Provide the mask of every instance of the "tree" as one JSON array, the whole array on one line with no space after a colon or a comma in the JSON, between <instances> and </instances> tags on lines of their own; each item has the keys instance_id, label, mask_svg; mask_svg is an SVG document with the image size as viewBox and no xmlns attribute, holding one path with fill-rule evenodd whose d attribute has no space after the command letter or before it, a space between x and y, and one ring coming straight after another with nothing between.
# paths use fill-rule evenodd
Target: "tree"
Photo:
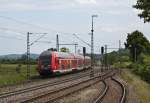
<instances>
[{"instance_id":1,"label":"tree","mask_svg":"<svg viewBox=\"0 0 150 103\"><path fill-rule=\"evenodd\" d=\"M144 18L144 24L146 22L150 22L150 0L137 0L137 1L136 5L132 6L135 8L141 10L141 13L137 15L141 18Z\"/></svg>"},{"instance_id":2,"label":"tree","mask_svg":"<svg viewBox=\"0 0 150 103\"><path fill-rule=\"evenodd\" d=\"M142 33L137 30L131 33L128 33L127 39L125 45L126 48L129 49L131 55L131 59L133 60L137 59L137 58L142 52L145 53L150 53L149 49L150 51L150 44L146 37L142 34L144 33Z\"/></svg>"},{"instance_id":3,"label":"tree","mask_svg":"<svg viewBox=\"0 0 150 103\"><path fill-rule=\"evenodd\" d=\"M19 63L26 64L27 60L27 56L28 55L24 54L17 60L18 62Z\"/></svg>"},{"instance_id":4,"label":"tree","mask_svg":"<svg viewBox=\"0 0 150 103\"><path fill-rule=\"evenodd\" d=\"M107 61L108 59L108 64L111 65L115 63L116 62L118 62L118 53L115 51L112 52L108 54L108 58Z\"/></svg>"}]
</instances>

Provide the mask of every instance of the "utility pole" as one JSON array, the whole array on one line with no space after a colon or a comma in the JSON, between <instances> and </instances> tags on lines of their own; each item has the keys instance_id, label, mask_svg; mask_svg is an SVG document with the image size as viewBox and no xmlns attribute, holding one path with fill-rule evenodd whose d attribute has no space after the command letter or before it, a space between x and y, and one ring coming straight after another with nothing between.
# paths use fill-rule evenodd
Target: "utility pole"
<instances>
[{"instance_id":1,"label":"utility pole","mask_svg":"<svg viewBox=\"0 0 150 103\"><path fill-rule=\"evenodd\" d=\"M30 39L29 38L30 34L33 34L28 32L27 33L27 79L31 78L30 77Z\"/></svg>"},{"instance_id":2,"label":"utility pole","mask_svg":"<svg viewBox=\"0 0 150 103\"><path fill-rule=\"evenodd\" d=\"M27 78L29 81L30 77L30 46L33 45L36 41L37 43L39 39L40 39L48 33L33 33L27 32ZM33 42L31 44L30 41L30 34L44 34L41 36Z\"/></svg>"},{"instance_id":3,"label":"utility pole","mask_svg":"<svg viewBox=\"0 0 150 103\"><path fill-rule=\"evenodd\" d=\"M119 64L120 66L119 71L121 74L121 40L119 40Z\"/></svg>"},{"instance_id":4,"label":"utility pole","mask_svg":"<svg viewBox=\"0 0 150 103\"><path fill-rule=\"evenodd\" d=\"M107 63L107 45L105 45L105 69L106 69L108 64Z\"/></svg>"},{"instance_id":5,"label":"utility pole","mask_svg":"<svg viewBox=\"0 0 150 103\"><path fill-rule=\"evenodd\" d=\"M94 36L93 38L94 33L93 20L94 17L99 17L96 15L92 15L92 23L91 36L91 72L90 77L93 77L94 75Z\"/></svg>"},{"instance_id":6,"label":"utility pole","mask_svg":"<svg viewBox=\"0 0 150 103\"><path fill-rule=\"evenodd\" d=\"M77 52L77 45L79 45L75 43L75 55Z\"/></svg>"},{"instance_id":7,"label":"utility pole","mask_svg":"<svg viewBox=\"0 0 150 103\"><path fill-rule=\"evenodd\" d=\"M86 53L86 47L83 47L83 53L84 59L84 63L85 64L85 59ZM84 67L86 66L84 65Z\"/></svg>"},{"instance_id":8,"label":"utility pole","mask_svg":"<svg viewBox=\"0 0 150 103\"><path fill-rule=\"evenodd\" d=\"M101 72L103 72L104 59L104 47L102 45L101 50Z\"/></svg>"},{"instance_id":9,"label":"utility pole","mask_svg":"<svg viewBox=\"0 0 150 103\"><path fill-rule=\"evenodd\" d=\"M59 37L57 33L56 38L56 47L58 53L59 51Z\"/></svg>"},{"instance_id":10,"label":"utility pole","mask_svg":"<svg viewBox=\"0 0 150 103\"><path fill-rule=\"evenodd\" d=\"M90 76L93 77L94 75L94 69L93 71L94 67L94 63L93 59L95 58L93 58L94 50L94 45L93 38L94 40L93 34L94 30L93 29L93 15L92 17L92 24L91 37L91 72Z\"/></svg>"}]
</instances>

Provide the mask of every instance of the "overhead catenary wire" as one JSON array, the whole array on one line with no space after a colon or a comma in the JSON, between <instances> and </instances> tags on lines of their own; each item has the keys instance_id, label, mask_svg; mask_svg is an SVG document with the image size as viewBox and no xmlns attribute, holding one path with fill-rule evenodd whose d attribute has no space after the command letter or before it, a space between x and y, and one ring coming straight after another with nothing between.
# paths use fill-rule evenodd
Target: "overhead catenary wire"
<instances>
[{"instance_id":1,"label":"overhead catenary wire","mask_svg":"<svg viewBox=\"0 0 150 103\"><path fill-rule=\"evenodd\" d=\"M37 41L37 43L45 43L49 44L53 42L49 41Z\"/></svg>"},{"instance_id":2,"label":"overhead catenary wire","mask_svg":"<svg viewBox=\"0 0 150 103\"><path fill-rule=\"evenodd\" d=\"M75 34L73 34L78 40L82 41L82 42L90 47L91 47L91 45L83 40Z\"/></svg>"},{"instance_id":3,"label":"overhead catenary wire","mask_svg":"<svg viewBox=\"0 0 150 103\"><path fill-rule=\"evenodd\" d=\"M0 35L0 38L12 39L17 40L24 40L25 42L25 39L18 38L10 36L8 36Z\"/></svg>"},{"instance_id":4,"label":"overhead catenary wire","mask_svg":"<svg viewBox=\"0 0 150 103\"><path fill-rule=\"evenodd\" d=\"M17 20L11 17L1 16L0 17L1 18L2 18L13 21L14 22L16 22L20 24L27 25L34 27L40 28L44 30L51 31L57 32L55 33L57 34L58 33L64 35L62 36L67 36L67 39L69 35L72 39L74 36L79 40L81 40L79 41L89 46L90 48L91 46L91 45L75 34L72 35L72 33L69 33L63 32L59 30L54 30L50 28L41 26L41 25L34 24L26 22L21 20ZM8 28L3 27L2 29L1 27L1 30L10 31L20 34L22 34L26 35L26 33L23 33L19 31L21 30L16 30ZM51 43L53 43L48 41L44 40L46 41L37 41L35 42L42 43L48 43L46 44ZM64 41L60 40L62 42L68 42L66 41L62 40ZM39 34L41 34L40 32Z\"/></svg>"},{"instance_id":5,"label":"overhead catenary wire","mask_svg":"<svg viewBox=\"0 0 150 103\"><path fill-rule=\"evenodd\" d=\"M45 33L42 35L30 44L30 46L37 42L39 41L37 40L39 40L45 36L47 34Z\"/></svg>"},{"instance_id":6,"label":"overhead catenary wire","mask_svg":"<svg viewBox=\"0 0 150 103\"><path fill-rule=\"evenodd\" d=\"M59 30L55 30L51 28L47 27L43 27L43 26L31 23L25 22L26 21L17 20L11 17L1 16L0 14L0 18L2 18L13 21L18 23L27 25L32 26L43 29L44 30L55 32L57 33L70 35L72 33L63 32Z\"/></svg>"},{"instance_id":7,"label":"overhead catenary wire","mask_svg":"<svg viewBox=\"0 0 150 103\"><path fill-rule=\"evenodd\" d=\"M65 35L63 34L68 35L72 36L69 34L73 34L71 33L63 32L59 30L54 30L50 28L44 27L39 25L26 22L25 21L17 20L11 17L1 16L0 14L0 18L2 18L13 21L18 23L32 26L40 28L46 30L51 31L61 34ZM77 38L84 43L89 46L91 45L87 43L78 37L76 35L76 39ZM40 33L39 32L39 34L40 34ZM75 36L75 35L74 34L74 36Z\"/></svg>"},{"instance_id":8,"label":"overhead catenary wire","mask_svg":"<svg viewBox=\"0 0 150 103\"><path fill-rule=\"evenodd\" d=\"M16 30L4 27L0 27L0 30L6 31L13 32L19 35L27 35L23 33L24 32L16 31ZM25 42L25 39L18 38L14 36L8 36L0 35L0 38L12 39L17 40L24 40ZM42 40L44 41L40 41L36 40L35 42L42 43L51 43L51 42L44 40L46 41ZM40 33L34 33L34 35L37 34L42 34ZM42 35L42 37L43 37L43 36ZM39 37L39 39L40 39L40 38Z\"/></svg>"},{"instance_id":9,"label":"overhead catenary wire","mask_svg":"<svg viewBox=\"0 0 150 103\"><path fill-rule=\"evenodd\" d=\"M46 28L41 27L41 26L30 23L25 22L20 20L17 20L13 18L4 16L0 16L0 18L2 18L16 22L20 24L23 24L33 26L44 29Z\"/></svg>"},{"instance_id":10,"label":"overhead catenary wire","mask_svg":"<svg viewBox=\"0 0 150 103\"><path fill-rule=\"evenodd\" d=\"M61 34L69 36L69 35L72 36L69 34L73 34L71 33L69 33L63 32L59 30L54 30L50 28L41 26L41 25L34 24L26 22L21 20L17 20L11 17L1 16L0 14L0 18L2 18L18 23L24 25L28 25L34 27L40 28L44 30L46 30L46 31L48 34L50 30L50 32L56 32L57 35L58 33ZM2 30L6 30L9 31L7 30L12 31L17 33L21 33L19 32L11 29L5 28L1 28ZM33 33L36 34L38 33ZM41 34L40 32L39 34ZM25 34L26 36L26 33ZM31 34L31 36L32 36L32 35ZM68 37L67 36L67 38L68 38ZM72 38L73 37L71 37L71 38ZM45 41L45 43L46 43L46 42ZM47 32L47 31L48 31L48 32Z\"/></svg>"},{"instance_id":11,"label":"overhead catenary wire","mask_svg":"<svg viewBox=\"0 0 150 103\"><path fill-rule=\"evenodd\" d=\"M4 27L0 27L0 30L12 32L22 35L25 35L24 32L17 31L9 28Z\"/></svg>"}]
</instances>

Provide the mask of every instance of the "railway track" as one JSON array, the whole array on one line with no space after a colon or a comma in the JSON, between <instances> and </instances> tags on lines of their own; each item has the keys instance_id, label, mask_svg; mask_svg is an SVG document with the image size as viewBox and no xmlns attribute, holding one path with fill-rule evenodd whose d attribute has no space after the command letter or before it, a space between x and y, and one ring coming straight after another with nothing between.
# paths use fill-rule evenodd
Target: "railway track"
<instances>
[{"instance_id":1,"label":"railway track","mask_svg":"<svg viewBox=\"0 0 150 103\"><path fill-rule=\"evenodd\" d=\"M121 86L122 92L121 98L119 103L125 103L127 93L126 95L126 89L125 85L118 80L112 77L112 81L113 80L119 84Z\"/></svg>"},{"instance_id":2,"label":"railway track","mask_svg":"<svg viewBox=\"0 0 150 103\"><path fill-rule=\"evenodd\" d=\"M40 103L50 103L56 101L56 100L66 96L73 93L78 91L84 88L90 87L92 85L98 83L98 82L111 76L114 75L115 72L111 72L113 73L107 73L100 76L101 75L96 76L92 78L87 79L83 81L73 82L69 85L66 85L60 88L56 89L52 90L54 91L49 91L45 93L45 92L41 94L25 99L22 101L20 102L23 103L35 103L33 102Z\"/></svg>"},{"instance_id":3,"label":"railway track","mask_svg":"<svg viewBox=\"0 0 150 103\"><path fill-rule=\"evenodd\" d=\"M102 93L99 94L96 99L93 103L100 103L100 102L106 94L108 90L109 87L104 80L102 81L104 85L104 89L103 89Z\"/></svg>"},{"instance_id":4,"label":"railway track","mask_svg":"<svg viewBox=\"0 0 150 103\"><path fill-rule=\"evenodd\" d=\"M104 83L105 88L104 89L103 91L97 98L93 103L107 103L112 102L110 103L125 103L127 93L126 95L126 89L123 83L122 83L118 80L112 77L111 76L111 81L115 82L119 87L120 85L120 93L122 93L117 95L121 95L116 97L118 98L115 98L115 99L119 99L118 100L117 102L116 101L114 102L114 99L114 98L111 98L111 99L107 97L111 96L114 97L112 95L107 95L113 93L111 90L108 90L113 88L111 86L113 85L107 85L109 84L105 82L107 81L103 81ZM115 95L115 94L116 93L112 94ZM119 89L118 87L117 89Z\"/></svg>"},{"instance_id":5,"label":"railway track","mask_svg":"<svg viewBox=\"0 0 150 103\"><path fill-rule=\"evenodd\" d=\"M54 81L50 82L52 81L49 82L34 86L29 87L27 88L21 89L14 91L3 93L0 94L0 99L11 96L24 93L27 92L31 92L29 91L33 90L31 91L43 88L50 86L57 85L57 84L69 81L69 80L81 78L81 75L83 76L82 77L89 75L90 74L86 72L87 74L84 73L84 74L80 74L74 75L72 77L62 80L57 80L53 82Z\"/></svg>"},{"instance_id":6,"label":"railway track","mask_svg":"<svg viewBox=\"0 0 150 103\"><path fill-rule=\"evenodd\" d=\"M63 80L56 81L52 82L50 82L43 84L31 87L22 89L19 90L6 93L0 94L0 102L2 102L7 101L5 102L9 101L10 98L13 98L11 99L15 98L15 100L17 96L20 95L22 96L24 94L33 91L31 92L35 91L45 88L60 84L61 84L74 80L78 80L76 79L82 78L88 76L89 76L90 72L86 73L88 72L84 73L81 75L82 74L74 75L73 77Z\"/></svg>"}]
</instances>

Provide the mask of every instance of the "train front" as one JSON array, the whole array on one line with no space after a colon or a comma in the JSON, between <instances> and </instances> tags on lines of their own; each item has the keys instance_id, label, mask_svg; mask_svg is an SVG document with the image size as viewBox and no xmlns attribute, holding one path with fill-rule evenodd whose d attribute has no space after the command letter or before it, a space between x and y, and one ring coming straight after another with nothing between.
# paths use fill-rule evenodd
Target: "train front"
<instances>
[{"instance_id":1,"label":"train front","mask_svg":"<svg viewBox=\"0 0 150 103\"><path fill-rule=\"evenodd\" d=\"M48 75L52 73L52 52L48 51L45 51L41 53L38 60L38 71L40 75Z\"/></svg>"}]
</instances>

